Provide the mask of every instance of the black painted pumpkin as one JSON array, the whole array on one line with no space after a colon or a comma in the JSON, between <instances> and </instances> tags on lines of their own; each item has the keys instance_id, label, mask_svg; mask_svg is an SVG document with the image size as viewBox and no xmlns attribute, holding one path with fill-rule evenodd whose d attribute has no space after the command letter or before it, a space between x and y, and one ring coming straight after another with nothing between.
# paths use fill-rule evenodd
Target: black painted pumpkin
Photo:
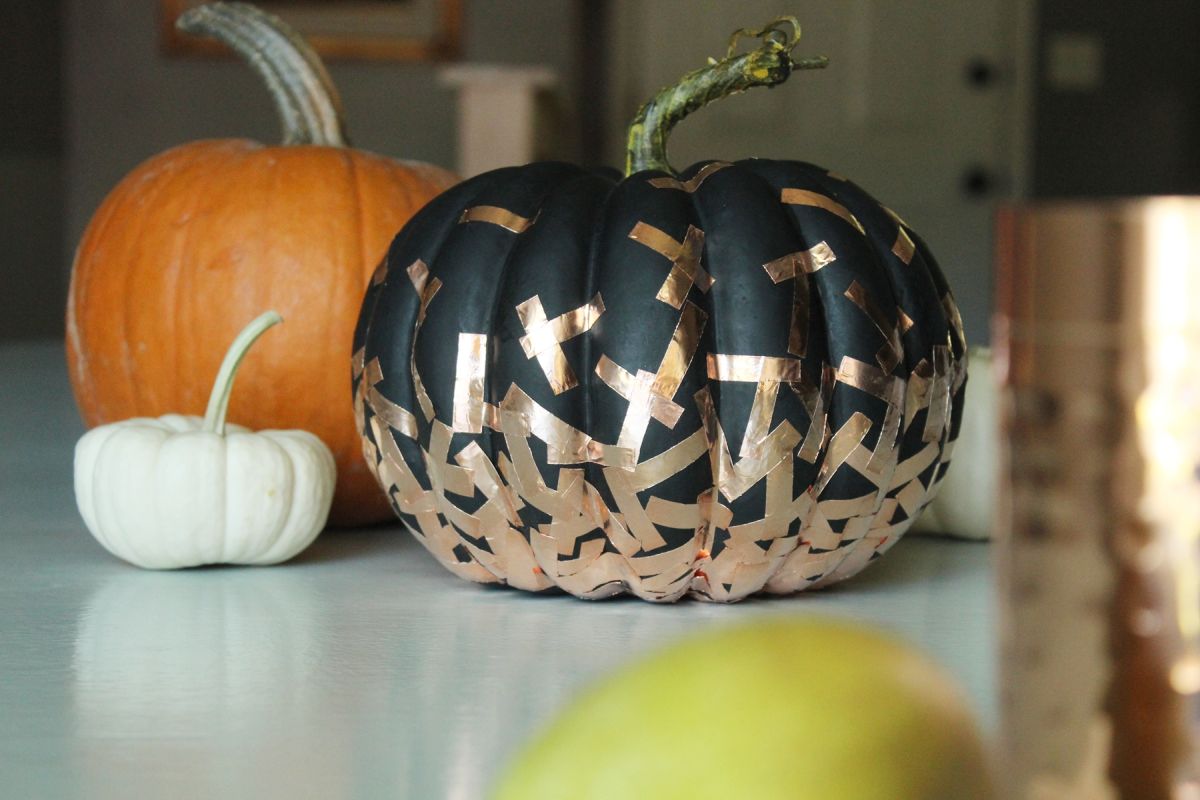
<instances>
[{"instance_id":1,"label":"black painted pumpkin","mask_svg":"<svg viewBox=\"0 0 1200 800\"><path fill-rule=\"evenodd\" d=\"M785 593L827 584L854 574L893 544L932 495L947 464L961 411L966 344L949 290L929 250L902 221L850 181L807 163L760 160L700 163L675 176L665 162L666 132L702 103L751 86L779 84L796 67L823 66L823 59L793 62L789 54L800 31L791 19L758 31L763 46L694 72L643 108L631 130L628 176L553 162L501 169L471 179L436 198L399 233L367 292L357 328L353 369L356 409L366 455L402 520L441 562L461 577L539 591L556 586L587 599L628 592L649 600L735 600L758 591Z\"/></svg>"}]
</instances>

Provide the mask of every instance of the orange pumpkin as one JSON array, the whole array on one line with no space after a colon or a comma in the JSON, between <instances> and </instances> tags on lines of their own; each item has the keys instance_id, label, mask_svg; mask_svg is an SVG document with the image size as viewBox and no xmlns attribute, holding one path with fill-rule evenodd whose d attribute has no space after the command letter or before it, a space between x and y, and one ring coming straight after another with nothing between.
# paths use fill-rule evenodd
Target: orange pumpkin
<instances>
[{"instance_id":1,"label":"orange pumpkin","mask_svg":"<svg viewBox=\"0 0 1200 800\"><path fill-rule=\"evenodd\" d=\"M339 526L391 519L389 506L362 459L346 368L362 292L396 231L428 200L458 180L452 174L427 164L394 161L346 146L336 90L313 50L280 20L242 3L217 3L193 9L180 19L180 27L190 33L211 35L234 48L261 74L271 91L285 126L285 146L267 146L248 140L195 141L162 153L133 170L106 198L86 228L73 265L67 316L67 351L72 385L83 417L89 427L135 416L158 416L168 412L203 413L208 391L228 340L265 308L275 308L289 321L248 357L229 411L229 420L254 428L302 428L321 436L336 456L339 478L330 522Z\"/></svg>"}]
</instances>

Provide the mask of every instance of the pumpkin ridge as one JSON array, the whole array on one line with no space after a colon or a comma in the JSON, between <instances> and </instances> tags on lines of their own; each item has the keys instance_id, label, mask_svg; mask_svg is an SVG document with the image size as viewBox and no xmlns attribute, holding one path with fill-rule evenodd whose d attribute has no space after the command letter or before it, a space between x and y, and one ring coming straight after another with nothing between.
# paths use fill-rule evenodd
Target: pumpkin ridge
<instances>
[{"instance_id":1,"label":"pumpkin ridge","mask_svg":"<svg viewBox=\"0 0 1200 800\"><path fill-rule=\"evenodd\" d=\"M145 176L150 188L142 186L126 191L121 199L135 215L137 223L124 233L122 244L123 255L128 255L131 249L135 257L128 260L134 265L123 270L120 293L122 302L118 303L121 335L121 363L119 367L120 383L126 387L129 399L124 408L148 409L146 392L151 390L139 373L139 360L130 348L131 343L146 331L133 331L134 315L130 313L132 298L139 297L136 288L147 282L146 275L165 269L161 263L148 263L139 256L148 237L146 232L156 232L161 198L176 195L178 181L196 162L201 154L190 149L181 165L175 160L162 160L155 163L155 168L166 168L167 173L165 177L152 170ZM147 415L152 415L161 409L156 407L149 410ZM156 281L156 274L152 274L148 281ZM161 320L155 319L153 325L159 325ZM165 411L169 404L165 404L161 410Z\"/></svg>"},{"instance_id":2,"label":"pumpkin ridge","mask_svg":"<svg viewBox=\"0 0 1200 800\"><path fill-rule=\"evenodd\" d=\"M501 329L504 310L500 307L518 267L514 264L520 254L522 237L526 232L513 235L508 239L499 271L494 278L496 290L486 317L480 321L481 328L487 335L487 362L484 401L497 404L503 398L501 389L496 385L492 365L496 359L496 332ZM568 167L576 174L546 180L545 187L535 201L530 203L530 219L536 220L543 212L550 198L563 189L577 182L590 178L589 174L576 166L564 162L560 165ZM498 463L495 437L485 432L477 435L488 444L484 454L494 463ZM477 561L484 568L496 576L500 582L507 584L510 576L507 569L497 572ZM521 533L528 542L534 534L533 527L522 519ZM462 532L458 531L460 540L468 539Z\"/></svg>"},{"instance_id":3,"label":"pumpkin ridge","mask_svg":"<svg viewBox=\"0 0 1200 800\"><path fill-rule=\"evenodd\" d=\"M822 323L821 336L831 349L824 354L824 362L836 370L839 365L831 347L834 343L855 338L847 331L860 331L870 340L877 339L872 323L856 310L852 313L830 305L839 303L840 289L833 289L833 296L829 296L831 280L827 271L835 269L852 270L847 276L852 280L864 277L862 273L879 268L869 241L861 249L871 254L868 264L855 257L849 258L839 245L833 248L839 260L814 274L809 293L810 306L820 306ZM820 179L826 173L823 169L807 162L781 162L762 159L738 161L734 166L743 166L763 180L778 198L783 189L800 187L834 199ZM790 206L784 205L783 210L793 234L800 243L810 246L818 241L842 239L857 242L855 233L846 233L844 220L818 216L803 220ZM826 413L826 422L831 432L836 432L863 407L864 399L847 394L849 387L840 388L835 384ZM814 588L844 562L854 548L852 543L839 544L839 556L828 560L822 577L812 584ZM843 475L839 463L817 499L827 498L829 493L840 496L839 484L856 477ZM878 419L870 425L862 442L863 446L873 449L882 433L882 423ZM844 521L867 518L874 520L878 512L877 507L868 513L859 513ZM803 520L796 539L803 539L813 519ZM817 458L822 462L826 460L828 444ZM782 563L777 575L784 570ZM773 576L766 582L770 586Z\"/></svg>"},{"instance_id":4,"label":"pumpkin ridge","mask_svg":"<svg viewBox=\"0 0 1200 800\"><path fill-rule=\"evenodd\" d=\"M599 275L602 270L600 254L617 189L623 179L619 175L610 176L594 170L593 175L602 179L612 178L603 198L598 203L590 230L584 282L585 289L584 300L594 296L598 293ZM596 393L603 390L595 380L595 365L598 359L593 357L594 336L583 336L581 345L585 369L577 375L583 399L583 420L587 431L594 430L594 416ZM591 485L598 485L602 472L600 465L590 462L583 464L584 477Z\"/></svg>"}]
</instances>

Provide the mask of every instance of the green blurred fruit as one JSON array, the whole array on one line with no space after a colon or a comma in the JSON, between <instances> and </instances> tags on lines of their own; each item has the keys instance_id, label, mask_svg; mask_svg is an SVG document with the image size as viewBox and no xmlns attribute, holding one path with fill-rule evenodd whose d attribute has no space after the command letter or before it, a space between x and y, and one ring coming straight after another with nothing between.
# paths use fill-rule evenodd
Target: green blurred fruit
<instances>
[{"instance_id":1,"label":"green blurred fruit","mask_svg":"<svg viewBox=\"0 0 1200 800\"><path fill-rule=\"evenodd\" d=\"M708 632L684 641L607 677L577 700L516 759L498 785L496 800L670 798L744 800L981 800L992 797L984 748L968 707L949 674L914 648L863 627L840 621L806 619L764 621Z\"/></svg>"}]
</instances>

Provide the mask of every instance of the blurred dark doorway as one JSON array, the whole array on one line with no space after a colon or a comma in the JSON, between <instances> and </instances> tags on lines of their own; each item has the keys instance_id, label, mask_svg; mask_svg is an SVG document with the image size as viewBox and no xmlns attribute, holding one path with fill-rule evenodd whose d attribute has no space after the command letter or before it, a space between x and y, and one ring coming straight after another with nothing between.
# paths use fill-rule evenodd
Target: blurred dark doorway
<instances>
[{"instance_id":1,"label":"blurred dark doorway","mask_svg":"<svg viewBox=\"0 0 1200 800\"><path fill-rule=\"evenodd\" d=\"M4 241L4 254L0 261L0 340L61 336L67 271L62 240L64 195L63 186L62 40L63 16L59 2L24 1L0 5L0 104L0 241Z\"/></svg>"}]
</instances>

